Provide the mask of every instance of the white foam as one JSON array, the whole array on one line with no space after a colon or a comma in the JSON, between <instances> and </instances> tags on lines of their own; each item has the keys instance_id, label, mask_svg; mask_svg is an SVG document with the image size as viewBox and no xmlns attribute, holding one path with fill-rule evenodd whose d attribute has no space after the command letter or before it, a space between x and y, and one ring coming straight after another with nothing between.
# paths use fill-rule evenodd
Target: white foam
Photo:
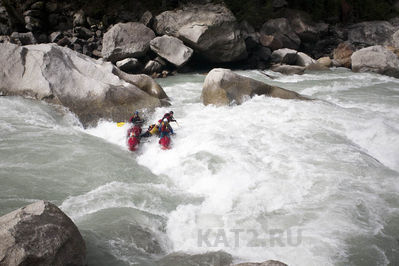
<instances>
[{"instance_id":1,"label":"white foam","mask_svg":"<svg viewBox=\"0 0 399 266\"><path fill-rule=\"evenodd\" d=\"M167 233L176 250L195 252L224 249L236 256L254 261L277 259L293 265L335 265L340 258L348 257L348 238L360 235L372 235L381 230L384 216L390 212L379 195L388 189L398 193L393 176L386 176L386 168L399 171L399 140L396 120L391 121L398 113L395 103L374 101L372 97L346 97L344 93L355 93L370 84L377 86L385 82L398 83L396 79L388 78L372 74L354 74L340 70L336 70L329 74L307 74L300 76L279 76L271 83L284 87L295 86L295 90L308 95L320 95L322 99L331 100L334 104L321 101L304 102L257 96L241 105L224 107L204 106L199 102L202 83L178 81L178 85L168 84L164 88L173 101L172 108L158 108L148 121L157 121L168 109L173 109L180 126L173 125L177 134L172 140L172 150L161 150L155 138L143 144L136 158L138 163L147 167L156 175L165 175L179 190L204 198L200 204L183 203L170 213L164 213L168 218ZM198 230L212 228L215 220L221 222L221 228L227 232L234 229L255 230L266 240L271 237L270 229L278 229L284 232L302 232L300 246L291 245L259 247L250 247L244 244L237 247L233 245L212 247L198 246ZM87 132L124 147L127 127L117 128L114 123L102 122L98 127ZM362 213L367 221L365 225L359 225L358 218L354 214L364 205L368 212ZM268 80L262 74L252 71L240 73L259 79ZM250 234L244 234L240 240L245 243L252 239ZM70 207L84 200L78 198L67 202ZM228 243L234 243L234 234L228 234ZM216 231L211 232L210 238L215 241ZM72 215L77 216L82 212L78 209ZM372 95L372 92L362 91L363 95ZM119 200L114 205L127 205ZM117 185L116 193L124 188ZM201 218L213 215L214 219ZM371 100L373 107L368 108ZM85 200L90 194L84 196Z\"/></svg>"}]
</instances>

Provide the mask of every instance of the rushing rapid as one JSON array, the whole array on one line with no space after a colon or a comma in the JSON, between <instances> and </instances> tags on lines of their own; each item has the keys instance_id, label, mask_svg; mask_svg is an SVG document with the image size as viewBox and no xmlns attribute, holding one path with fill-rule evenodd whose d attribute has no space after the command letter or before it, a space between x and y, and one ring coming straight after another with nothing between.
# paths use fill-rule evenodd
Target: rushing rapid
<instances>
[{"instance_id":1,"label":"rushing rapid","mask_svg":"<svg viewBox=\"0 0 399 266\"><path fill-rule=\"evenodd\" d=\"M178 123L172 124L176 134L171 140L171 150L161 150L156 137L142 140L137 151L132 152L127 149L126 135L129 125L118 127L112 122L102 120L96 128L83 129L73 115L62 108L19 98L0 97L0 215L41 198L54 202L75 221L87 242L89 265L151 265L164 254L176 251L191 253L223 250L233 255L236 262L274 259L293 265L399 265L399 80L374 74L356 74L346 70L335 69L331 71L285 76L272 72L242 71L237 73L302 93L316 100L312 101L298 101L256 96L242 104L222 107L204 106L200 99L204 74L184 74L158 80L173 102L171 107L157 109L151 115L141 110L148 125L157 121L169 110L173 110Z\"/></svg>"}]
</instances>

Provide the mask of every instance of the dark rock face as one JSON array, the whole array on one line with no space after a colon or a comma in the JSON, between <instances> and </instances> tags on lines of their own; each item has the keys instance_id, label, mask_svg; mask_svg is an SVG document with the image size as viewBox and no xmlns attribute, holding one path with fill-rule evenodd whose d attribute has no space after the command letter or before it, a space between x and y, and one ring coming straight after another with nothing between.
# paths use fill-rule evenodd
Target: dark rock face
<instances>
[{"instance_id":1,"label":"dark rock face","mask_svg":"<svg viewBox=\"0 0 399 266\"><path fill-rule=\"evenodd\" d=\"M289 22L286 18L280 18L276 19L272 19L266 22L262 27L260 32L263 39L263 45L267 46L273 50L282 48L288 48L297 50L300 47L301 41L297 34L293 30ZM271 40L268 46L266 40L269 35ZM280 47L275 43L281 43L281 47Z\"/></svg>"},{"instance_id":2,"label":"dark rock face","mask_svg":"<svg viewBox=\"0 0 399 266\"><path fill-rule=\"evenodd\" d=\"M157 262L157 266L175 266L198 265L206 265L223 266L227 266L231 265L233 259L231 255L227 253L222 251L216 252L210 252L203 254L190 255L183 253L173 253L166 256L158 261Z\"/></svg>"},{"instance_id":3,"label":"dark rock face","mask_svg":"<svg viewBox=\"0 0 399 266\"><path fill-rule=\"evenodd\" d=\"M22 47L5 43L0 45L0 62L4 67L0 69L0 90L3 95L18 95L51 102L65 106L77 115L84 125L94 124L101 118L120 120L124 119L136 110L142 108L154 108L162 105L162 100L167 98L166 94L156 82L146 75L129 75L121 71L108 62L101 62L63 47L52 44L31 45Z\"/></svg>"},{"instance_id":4,"label":"dark rock face","mask_svg":"<svg viewBox=\"0 0 399 266\"><path fill-rule=\"evenodd\" d=\"M245 42L241 35L239 26L233 14L225 6L219 5L207 4L205 5L191 5L172 11L167 11L162 13L155 18L154 27L155 31L160 35L168 35L176 37L182 40L207 60L211 62L219 63L236 61L247 58Z\"/></svg>"},{"instance_id":5,"label":"dark rock face","mask_svg":"<svg viewBox=\"0 0 399 266\"><path fill-rule=\"evenodd\" d=\"M52 266L73 265L86 265L86 247L83 239L75 224L57 207L49 202L39 201L0 217L0 265L44 265Z\"/></svg>"},{"instance_id":6,"label":"dark rock face","mask_svg":"<svg viewBox=\"0 0 399 266\"><path fill-rule=\"evenodd\" d=\"M143 24L135 22L131 22L127 23L119 23L114 26L104 34L102 46L102 52L103 58L109 61L114 62L122 60L126 58L133 57L137 58L142 57L146 54L150 47L150 41L155 38L155 33L150 29Z\"/></svg>"},{"instance_id":7,"label":"dark rock face","mask_svg":"<svg viewBox=\"0 0 399 266\"><path fill-rule=\"evenodd\" d=\"M369 22L364 22L352 25L348 31L348 41L356 47L361 48L369 46L378 45L389 45L391 41L391 38L395 31L395 27L387 21L371 21Z\"/></svg>"},{"instance_id":8,"label":"dark rock face","mask_svg":"<svg viewBox=\"0 0 399 266\"><path fill-rule=\"evenodd\" d=\"M228 105L232 103L241 104L247 97L251 97L255 95L267 95L272 97L276 97L284 99L299 99L303 100L307 98L298 94L298 93L274 86L269 85L259 81L236 74L230 70L226 69L216 68L211 71L206 77L204 83L201 97L203 102L205 105L212 104L220 106L223 105Z\"/></svg>"}]
</instances>

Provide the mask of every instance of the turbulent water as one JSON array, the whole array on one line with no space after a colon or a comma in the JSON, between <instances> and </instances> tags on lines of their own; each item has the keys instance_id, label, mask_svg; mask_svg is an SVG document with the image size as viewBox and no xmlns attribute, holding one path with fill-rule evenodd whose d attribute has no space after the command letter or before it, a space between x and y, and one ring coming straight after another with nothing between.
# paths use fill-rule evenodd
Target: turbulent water
<instances>
[{"instance_id":1,"label":"turbulent water","mask_svg":"<svg viewBox=\"0 0 399 266\"><path fill-rule=\"evenodd\" d=\"M59 206L75 221L86 240L89 265L150 265L167 253L181 251L194 254L209 251L224 250L233 255L235 262L275 259L294 265L399 265L399 80L373 74L355 74L339 68L329 72L310 73L300 76L284 76L268 71L276 79L271 79L257 71L243 71L238 73L292 90L316 99L311 101L286 100L257 96L239 106L215 107L201 104L200 98L204 74L188 74L158 80L172 100L172 107L157 109L155 113L145 117L148 122L155 122L167 111L174 110L178 124L173 125L176 133L170 150L161 150L155 138L144 141L136 154L127 150L125 140L127 125L118 128L115 123L103 121L95 128L83 129L72 114L62 108L20 98L0 97L0 215L40 199L50 200Z\"/></svg>"}]
</instances>

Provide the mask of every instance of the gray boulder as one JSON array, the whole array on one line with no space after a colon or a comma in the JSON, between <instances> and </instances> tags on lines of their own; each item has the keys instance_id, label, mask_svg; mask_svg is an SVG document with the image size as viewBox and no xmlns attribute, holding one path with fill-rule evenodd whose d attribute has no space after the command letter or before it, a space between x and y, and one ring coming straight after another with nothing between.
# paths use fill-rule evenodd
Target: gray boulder
<instances>
[{"instance_id":1,"label":"gray boulder","mask_svg":"<svg viewBox=\"0 0 399 266\"><path fill-rule=\"evenodd\" d=\"M351 57L352 61L352 70L356 72L373 72L399 78L399 60L398 56L391 51L383 47L378 45L364 48L353 53Z\"/></svg>"},{"instance_id":2,"label":"gray boulder","mask_svg":"<svg viewBox=\"0 0 399 266\"><path fill-rule=\"evenodd\" d=\"M46 101L65 106L75 113L84 125L94 124L101 118L116 120L124 120L134 111L141 108L154 108L162 105L162 100L167 98L166 94L154 80L145 75L131 75L124 73L108 62L103 62L75 52L70 49L53 44L47 44L20 46L5 43L0 45L0 62L3 66L0 70L0 92L4 95L18 95Z\"/></svg>"},{"instance_id":3,"label":"gray boulder","mask_svg":"<svg viewBox=\"0 0 399 266\"><path fill-rule=\"evenodd\" d=\"M395 27L387 21L369 21L367 22L363 22L355 24L349 27L348 34L348 41L357 47L361 47L379 45L389 45L391 41L392 36L395 32Z\"/></svg>"},{"instance_id":4,"label":"gray boulder","mask_svg":"<svg viewBox=\"0 0 399 266\"><path fill-rule=\"evenodd\" d=\"M212 104L220 106L221 105L228 105L232 103L240 104L247 98L256 95L266 95L286 99L307 99L306 97L302 96L295 92L274 86L272 86L256 80L236 74L230 70L226 69L216 68L211 71L206 77L204 83L201 97L204 104L207 105Z\"/></svg>"},{"instance_id":5,"label":"gray boulder","mask_svg":"<svg viewBox=\"0 0 399 266\"><path fill-rule=\"evenodd\" d=\"M43 201L39 201L0 217L0 265L44 265L52 266L73 265L86 265L86 247L83 239L75 224L56 206L48 202Z\"/></svg>"},{"instance_id":6,"label":"gray boulder","mask_svg":"<svg viewBox=\"0 0 399 266\"><path fill-rule=\"evenodd\" d=\"M184 45L184 44L181 40L171 36L164 35L164 36L155 38L150 42L150 46L151 50L177 67L183 66L191 57L193 53L192 49Z\"/></svg>"},{"instance_id":7,"label":"gray boulder","mask_svg":"<svg viewBox=\"0 0 399 266\"><path fill-rule=\"evenodd\" d=\"M240 29L235 17L229 9L222 5L216 4L208 4L200 5L193 4L176 10L163 12L155 18L154 25L154 30L160 35L168 35L176 37L182 40L188 45L211 62L231 62L247 58L245 42L241 35Z\"/></svg>"},{"instance_id":8,"label":"gray boulder","mask_svg":"<svg viewBox=\"0 0 399 266\"><path fill-rule=\"evenodd\" d=\"M138 58L142 57L146 54L149 49L150 45L150 41L155 38L155 34L152 30L141 23L135 22L130 22L126 23L119 23L115 25L103 35L102 52L103 58L109 61L114 62L122 60L126 58L133 57Z\"/></svg>"},{"instance_id":9,"label":"gray boulder","mask_svg":"<svg viewBox=\"0 0 399 266\"><path fill-rule=\"evenodd\" d=\"M286 18L279 18L277 19L272 19L264 23L260 31L261 37L262 39L262 35L273 36L273 40L268 47L273 48L274 45L271 45L275 42L280 42L283 48L288 48L297 50L301 44L301 40L293 30L289 22ZM261 43L264 44L266 43Z\"/></svg>"}]
</instances>

